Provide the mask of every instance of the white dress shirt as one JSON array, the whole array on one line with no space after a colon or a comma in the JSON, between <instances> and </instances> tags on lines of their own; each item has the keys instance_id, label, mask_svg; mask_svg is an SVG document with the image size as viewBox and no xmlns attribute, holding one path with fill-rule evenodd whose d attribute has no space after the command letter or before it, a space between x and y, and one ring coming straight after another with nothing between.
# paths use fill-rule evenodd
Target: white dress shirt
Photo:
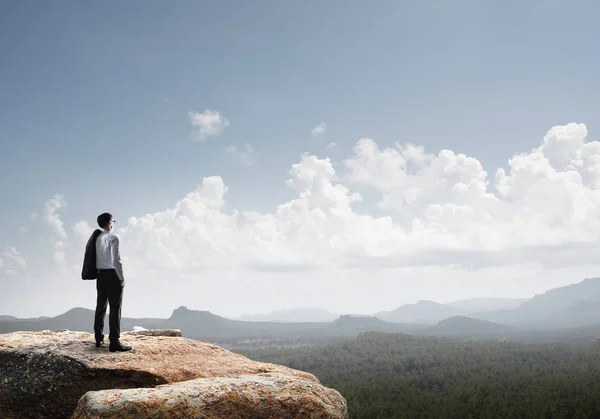
<instances>
[{"instance_id":1,"label":"white dress shirt","mask_svg":"<svg viewBox=\"0 0 600 419\"><path fill-rule=\"evenodd\" d=\"M103 230L96 240L96 264L97 269L115 269L118 276L121 281L124 281L123 269L120 256L119 241L118 237L109 231L107 230Z\"/></svg>"}]
</instances>

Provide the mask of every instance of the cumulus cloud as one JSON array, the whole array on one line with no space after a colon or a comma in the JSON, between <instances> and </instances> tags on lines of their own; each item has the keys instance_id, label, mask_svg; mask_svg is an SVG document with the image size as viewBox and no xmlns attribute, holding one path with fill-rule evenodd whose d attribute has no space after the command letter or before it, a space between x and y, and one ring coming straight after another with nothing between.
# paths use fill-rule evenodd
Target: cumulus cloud
<instances>
[{"instance_id":1,"label":"cumulus cloud","mask_svg":"<svg viewBox=\"0 0 600 419\"><path fill-rule=\"evenodd\" d=\"M94 229L87 221L83 220L78 222L73 226L73 231L76 237L78 237L80 241L87 241L91 235L94 230Z\"/></svg>"},{"instance_id":2,"label":"cumulus cloud","mask_svg":"<svg viewBox=\"0 0 600 419\"><path fill-rule=\"evenodd\" d=\"M44 209L44 221L51 231L52 235L52 240L54 247L54 260L58 265L62 265L66 264L66 250L68 238L64 225L59 216L58 211L66 207L67 203L64 196L60 194L56 194L45 202Z\"/></svg>"},{"instance_id":3,"label":"cumulus cloud","mask_svg":"<svg viewBox=\"0 0 600 419\"><path fill-rule=\"evenodd\" d=\"M252 165L256 161L258 154L249 144L245 143L242 147L238 147L234 145L230 145L226 148L226 152L236 155L241 163L248 166Z\"/></svg>"},{"instance_id":4,"label":"cumulus cloud","mask_svg":"<svg viewBox=\"0 0 600 419\"><path fill-rule=\"evenodd\" d=\"M426 278L442 287L442 278L469 278L472 290L478 286L474 278L488 284L492 278L523 281L524 276L543 269L544 277L560 278L560 269L597 266L600 250L600 142L586 142L587 130L583 123L552 127L535 149L512 156L506 167L497 169L491 177L477 159L448 150L432 153L417 145L403 143L382 149L372 139L360 138L339 172L335 170L330 159L305 154L291 167L285 184L293 193L293 198L266 212L231 210L226 206L228 188L220 176L207 177L194 189L163 211L130 217L126 225L117 232L121 238L125 269L146 281L156 280L172 286L186 280L190 290L205 278L245 278L249 275L281 275L281 281L292 284L296 277L317 278L331 293L352 287L344 278L363 278L391 272L390 286L404 278ZM46 203L45 219L57 242L66 243L68 237L56 212L65 205L62 197L56 196ZM363 189L377 193L378 215L364 211ZM88 237L92 227L81 221L73 227L77 236ZM356 287L357 302L365 292ZM261 276L251 287L258 287L265 278Z\"/></svg>"},{"instance_id":5,"label":"cumulus cloud","mask_svg":"<svg viewBox=\"0 0 600 419\"><path fill-rule=\"evenodd\" d=\"M597 212L600 201L598 181L600 149L597 142L584 143L587 132L585 125L572 123L565 126L557 126L549 130L540 146L528 152L515 155L510 161L507 169L500 168L496 171L495 180L490 180L477 159L443 149L437 155L426 153L424 149L410 144L381 149L370 139L361 139L354 148L354 155L345 161L350 182L373 187L381 193L379 207L396 212L410 236L426 249L438 247L453 249L495 251L542 246L555 246L597 242L600 231Z\"/></svg>"},{"instance_id":6,"label":"cumulus cloud","mask_svg":"<svg viewBox=\"0 0 600 419\"><path fill-rule=\"evenodd\" d=\"M337 146L337 143L333 142L330 142L326 147L326 149L331 149Z\"/></svg>"},{"instance_id":7,"label":"cumulus cloud","mask_svg":"<svg viewBox=\"0 0 600 419\"><path fill-rule=\"evenodd\" d=\"M135 259L151 266L169 269L241 267L264 270L294 270L334 267L378 267L443 265L480 266L522 262L526 260L549 263L543 256L553 249L594 246L600 238L600 221L597 215L600 208L600 148L596 142L585 143L587 132L584 124L569 124L550 129L539 147L511 158L506 169L498 169L492 181L477 159L447 149L433 154L416 145L408 144L380 149L374 141L366 138L360 139L345 162L346 172L341 176L337 174L330 160L307 154L291 167L286 184L297 196L268 213L236 211L227 214L224 210L227 187L219 176L205 178L199 186L167 210L130 219L126 227L119 231ZM351 185L373 188L380 193L379 207L389 213L378 216L361 213L353 206L363 198ZM63 205L62 197L57 196L46 203L46 221L53 229L57 243L66 243L66 234L56 212ZM73 229L84 237L91 233L91 226L79 222ZM240 155L241 150L231 147L227 151ZM57 245L57 254L63 250Z\"/></svg>"},{"instance_id":8,"label":"cumulus cloud","mask_svg":"<svg viewBox=\"0 0 600 419\"><path fill-rule=\"evenodd\" d=\"M189 111L188 116L192 125L198 129L193 132L193 139L200 141L204 141L211 137L215 137L220 135L224 129L230 125L229 121L217 111L209 110L208 109L203 112Z\"/></svg>"},{"instance_id":9,"label":"cumulus cloud","mask_svg":"<svg viewBox=\"0 0 600 419\"><path fill-rule=\"evenodd\" d=\"M130 243L154 243L139 249L148 263L156 263L156 255L163 255L161 263L169 267L201 266L219 268L232 265L278 269L303 265L312 267L381 266L461 265L470 266L521 262L525 259L545 263L544 254L550 254L550 249L595 245L600 237L600 223L597 217L600 197L595 176L598 164L592 156L600 156L596 143L584 143L587 132L583 124L571 124L550 129L540 146L510 159L507 170L499 169L493 181L477 159L445 150L432 154L417 146L410 144L381 149L370 139L359 139L352 155L345 162L347 173L340 178L329 160L307 155L291 168L286 185L295 191L296 198L281 204L271 213L222 212L227 189L220 177L206 178L202 184L171 209L141 218L133 218L123 232L124 236L138 237ZM389 215L375 216L359 213L352 205L363 198L348 185L366 185L380 192L379 206ZM517 253L531 248L531 253Z\"/></svg>"},{"instance_id":10,"label":"cumulus cloud","mask_svg":"<svg viewBox=\"0 0 600 419\"><path fill-rule=\"evenodd\" d=\"M311 133L313 137L315 137L321 135L325 133L327 128L326 124L323 122L321 122L311 130Z\"/></svg>"}]
</instances>

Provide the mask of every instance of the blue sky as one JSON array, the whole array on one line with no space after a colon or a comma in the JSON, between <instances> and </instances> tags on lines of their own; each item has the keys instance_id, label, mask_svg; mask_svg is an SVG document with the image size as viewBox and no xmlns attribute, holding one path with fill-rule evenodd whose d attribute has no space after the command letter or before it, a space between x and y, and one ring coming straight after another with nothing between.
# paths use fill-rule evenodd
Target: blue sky
<instances>
[{"instance_id":1,"label":"blue sky","mask_svg":"<svg viewBox=\"0 0 600 419\"><path fill-rule=\"evenodd\" d=\"M294 196L285 184L291 165L298 162L302 153L331 158L337 169L361 137L370 137L381 147L412 142L433 154L445 148L477 158L491 177L514 153L531 151L553 125L586 122L590 137L597 138L600 110L599 2L591 1L330 1L259 1L91 2L4 1L0 6L0 188L4 216L0 217L0 246L35 248L37 242L18 233L33 212L43 212L43 203L57 192L65 195L69 204L60 216L68 227L83 219L93 225L97 213L108 209L123 226L128 218L167 209L208 176L219 175L228 187L227 208L267 212ZM220 135L203 142L192 141L188 111L216 110L231 123ZM259 154L253 165L244 165L224 148L248 143ZM325 121L328 130L319 137L311 137L311 129ZM361 208L370 208L372 203L363 201Z\"/></svg>"}]
</instances>

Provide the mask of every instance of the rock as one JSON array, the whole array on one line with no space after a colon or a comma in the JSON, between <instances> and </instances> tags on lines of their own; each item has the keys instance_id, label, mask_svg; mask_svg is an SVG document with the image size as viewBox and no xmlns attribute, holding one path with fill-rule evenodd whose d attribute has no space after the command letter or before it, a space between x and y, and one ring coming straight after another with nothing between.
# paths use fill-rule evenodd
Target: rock
<instances>
[{"instance_id":1,"label":"rock","mask_svg":"<svg viewBox=\"0 0 600 419\"><path fill-rule=\"evenodd\" d=\"M136 326L133 331L125 333L133 335L156 336L182 337L182 332L178 329L154 329L150 330L146 329Z\"/></svg>"},{"instance_id":2,"label":"rock","mask_svg":"<svg viewBox=\"0 0 600 419\"><path fill-rule=\"evenodd\" d=\"M72 415L81 397L88 393L81 403L87 407L86 400L96 400L94 391L113 389L140 389L202 378L207 382L214 380L214 386L228 386L232 389L241 389L250 386L247 376L253 376L265 383L272 377L272 387L285 389L295 385L302 387L303 383L310 383L314 388L307 394L329 395L321 401L346 417L346 402L337 391L323 387L314 375L279 365L257 362L214 345L180 337L139 335L129 332L122 333L123 342L134 347L132 351L120 353L110 353L107 347L95 349L93 333L62 331L18 332L0 335L0 418L67 418ZM78 417L87 417L94 412L83 411L78 407ZM290 385L276 380L279 376L289 377ZM130 393L117 391L113 395ZM167 391L162 387L156 391L162 392ZM292 397L301 397L297 391ZM226 378L234 380L224 384ZM210 388L210 384L204 384L203 388ZM226 408L233 408L232 404L226 404ZM142 411L137 417L145 417ZM274 398L271 403L279 403ZM222 401L212 406L220 406Z\"/></svg>"},{"instance_id":3,"label":"rock","mask_svg":"<svg viewBox=\"0 0 600 419\"><path fill-rule=\"evenodd\" d=\"M337 392L317 384L313 380L300 379L283 373L265 373L254 375L243 375L235 377L202 378L149 389L143 388L124 390L108 390L87 392L80 400L71 419L103 419L107 418L134 419L148 417L159 419L190 417L207 419L284 418L347 418L347 409L345 401Z\"/></svg>"}]
</instances>

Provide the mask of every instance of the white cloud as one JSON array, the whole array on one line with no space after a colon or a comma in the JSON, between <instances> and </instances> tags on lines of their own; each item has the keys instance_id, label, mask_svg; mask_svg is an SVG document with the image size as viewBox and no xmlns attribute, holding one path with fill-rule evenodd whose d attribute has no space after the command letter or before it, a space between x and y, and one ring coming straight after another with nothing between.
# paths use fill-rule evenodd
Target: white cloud
<instances>
[{"instance_id":1,"label":"white cloud","mask_svg":"<svg viewBox=\"0 0 600 419\"><path fill-rule=\"evenodd\" d=\"M600 224L597 216L600 199L598 191L582 184L572 163L554 157L566 171L554 170L548 160L539 167L533 165L550 142L546 140L540 148L511 160L508 174L499 174L496 181L497 193L490 187L486 172L476 159L444 150L435 155L426 153L422 148L410 145L380 150L372 140L361 139L346 162L349 182L371 186L381 192L380 208L394 211L387 216L376 217L357 213L352 204L362 198L339 181L330 160L304 155L299 163L293 165L286 185L296 191L296 198L279 206L275 212L267 214L236 212L229 214L220 211L225 199L226 188L220 177L207 178L199 188L169 210L132 221L123 234L141 234L145 259L149 264L160 254L164 255L162 262L170 267L185 267L193 264L211 268L234 264L255 269L294 269L339 266L403 266L467 264L476 259L479 266L511 262L515 249L530 249L529 258L539 261L556 247L592 244L600 238ZM545 139L555 138L556 131L562 131L562 141L576 143L583 147L584 130L577 124L551 130ZM568 149L579 162L581 152Z\"/></svg>"},{"instance_id":2,"label":"white cloud","mask_svg":"<svg viewBox=\"0 0 600 419\"><path fill-rule=\"evenodd\" d=\"M17 250L16 248L12 247L7 247L0 256L0 277L11 276L27 268L27 265L24 259Z\"/></svg>"},{"instance_id":3,"label":"white cloud","mask_svg":"<svg viewBox=\"0 0 600 419\"><path fill-rule=\"evenodd\" d=\"M83 220L76 223L73 227L73 231L78 238L82 241L87 241L91 235L94 230L94 229L87 221Z\"/></svg>"},{"instance_id":4,"label":"white cloud","mask_svg":"<svg viewBox=\"0 0 600 419\"><path fill-rule=\"evenodd\" d=\"M229 121L217 111L209 110L208 109L203 112L199 112L191 111L187 113L193 126L197 127L197 131L193 131L193 138L198 141L204 141L211 137L215 137L220 135L224 129L230 125Z\"/></svg>"},{"instance_id":5,"label":"white cloud","mask_svg":"<svg viewBox=\"0 0 600 419\"><path fill-rule=\"evenodd\" d=\"M239 148L234 145L230 145L226 148L226 152L233 154L238 156L240 162L245 165L251 165L257 160L258 154L249 144L245 143L243 147Z\"/></svg>"},{"instance_id":6,"label":"white cloud","mask_svg":"<svg viewBox=\"0 0 600 419\"><path fill-rule=\"evenodd\" d=\"M337 143L333 142L330 142L326 147L326 149L331 149L337 146Z\"/></svg>"},{"instance_id":7,"label":"white cloud","mask_svg":"<svg viewBox=\"0 0 600 419\"><path fill-rule=\"evenodd\" d=\"M62 265L66 264L66 252L68 236L64 228L64 225L58 214L58 210L65 208L67 205L66 201L63 195L57 194L47 200L44 206L44 221L51 231L53 244L55 249L54 254L54 260L58 265Z\"/></svg>"},{"instance_id":8,"label":"white cloud","mask_svg":"<svg viewBox=\"0 0 600 419\"><path fill-rule=\"evenodd\" d=\"M600 143L584 143L587 132L584 124L571 124L550 129L544 139L543 144L527 153L516 154L509 162L508 172L503 169L497 169L495 183L491 182L477 159L443 150L436 155L426 153L423 148L407 145L380 150L372 140L363 139L355 146L355 155L346 160L349 181L373 187L381 192L380 208L394 210L400 217L401 223L410 233L413 248L423 246L421 250L431 252L437 248L456 251L460 249L471 252L494 251L589 244L595 243L600 236L600 224L597 216L600 199L598 183Z\"/></svg>"},{"instance_id":9,"label":"white cloud","mask_svg":"<svg viewBox=\"0 0 600 419\"><path fill-rule=\"evenodd\" d=\"M267 301L285 306L321 305L339 312L388 309L414 298L447 299L480 296L492 289L495 295L519 292L521 297L569 282L573 282L599 268L600 245L600 142L586 142L587 128L581 123L550 128L539 147L511 158L506 169L498 169L491 179L478 160L446 149L434 154L412 144L381 148L371 139L360 139L338 174L329 159L305 154L291 168L285 185L295 192L293 198L264 213L226 209L227 187L220 176L207 177L193 190L165 210L131 218L119 231L126 275L133 276L141 288L161 294L166 304L185 304L188 297L195 306L219 312L256 311ZM58 242L66 244L68 238L56 213L63 206L61 198L55 197L46 204L45 219ZM359 210L363 189L376 192L382 215L369 214ZM92 228L82 221L74 226L75 234L85 238ZM79 262L82 249L76 249ZM227 294L227 301L216 297Z\"/></svg>"},{"instance_id":10,"label":"white cloud","mask_svg":"<svg viewBox=\"0 0 600 419\"><path fill-rule=\"evenodd\" d=\"M510 161L508 172L500 170L493 185L478 160L447 150L440 151L437 155L426 153L424 149L410 144L381 150L371 139L361 139L346 162L348 181L353 184L369 186L381 192L380 208L392 211L389 215L377 217L358 213L352 204L362 198L339 181L330 160L306 155L292 167L287 185L296 191L296 198L279 206L275 212L266 214L235 212L229 214L219 211L224 202L226 188L220 177L209 178L196 190L170 210L138 219L123 232L125 236L135 232L143 237L145 259L149 264L160 254L164 255L161 263L171 267L201 266L206 267L238 266L272 270L359 266L374 267L437 265L489 266L527 260L549 264L545 256L573 246L593 246L600 239L600 222L597 216L600 204L595 156L600 156L600 148L593 143L584 143L586 132L584 124L571 124L550 130L541 146L528 153L517 155Z\"/></svg>"},{"instance_id":11,"label":"white cloud","mask_svg":"<svg viewBox=\"0 0 600 419\"><path fill-rule=\"evenodd\" d=\"M325 133L327 128L326 124L323 122L321 122L311 130L312 137L313 136L317 136L321 135Z\"/></svg>"}]
</instances>

